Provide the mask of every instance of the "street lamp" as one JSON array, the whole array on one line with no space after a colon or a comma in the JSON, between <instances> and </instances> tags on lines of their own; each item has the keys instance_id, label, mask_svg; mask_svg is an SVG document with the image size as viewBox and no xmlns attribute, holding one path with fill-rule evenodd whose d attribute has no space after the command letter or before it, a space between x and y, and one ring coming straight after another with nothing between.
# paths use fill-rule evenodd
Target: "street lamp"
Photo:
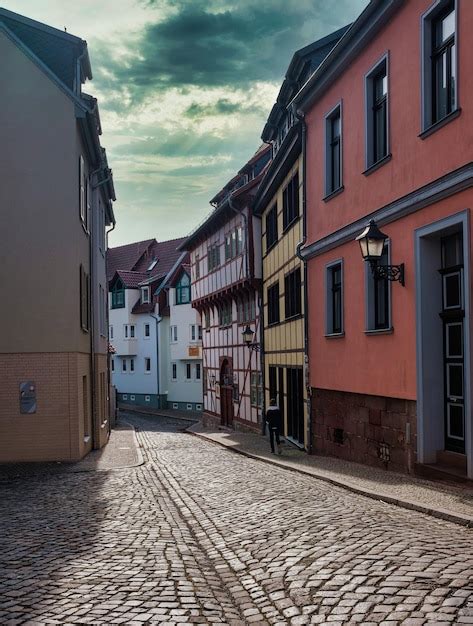
<instances>
[{"instance_id":1,"label":"street lamp","mask_svg":"<svg viewBox=\"0 0 473 626\"><path fill-rule=\"evenodd\" d=\"M255 332L250 329L249 325L247 325L243 331L242 336L243 334L243 339L244 343L248 346L248 348L252 350L259 351L260 349L260 344L255 342L253 342L253 337L254 339Z\"/></svg>"},{"instance_id":2,"label":"street lamp","mask_svg":"<svg viewBox=\"0 0 473 626\"><path fill-rule=\"evenodd\" d=\"M382 256L385 242L389 237L380 231L375 221L371 219L368 225L356 239L359 243L363 259L370 264L371 270L374 278L379 279L386 279L390 281L399 281L402 286L405 286L404 275L404 263L397 265L380 265L379 261Z\"/></svg>"}]
</instances>

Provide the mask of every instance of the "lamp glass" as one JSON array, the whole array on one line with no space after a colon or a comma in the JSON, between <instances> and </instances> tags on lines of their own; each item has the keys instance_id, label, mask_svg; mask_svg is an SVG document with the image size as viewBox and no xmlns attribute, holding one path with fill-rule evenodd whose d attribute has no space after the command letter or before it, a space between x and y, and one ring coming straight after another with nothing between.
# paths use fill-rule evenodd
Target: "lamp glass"
<instances>
[{"instance_id":1,"label":"lamp glass","mask_svg":"<svg viewBox=\"0 0 473 626\"><path fill-rule=\"evenodd\" d=\"M242 334L243 334L243 339L246 344L250 344L251 343L253 339L254 333L250 328L248 325L247 325Z\"/></svg>"}]
</instances>

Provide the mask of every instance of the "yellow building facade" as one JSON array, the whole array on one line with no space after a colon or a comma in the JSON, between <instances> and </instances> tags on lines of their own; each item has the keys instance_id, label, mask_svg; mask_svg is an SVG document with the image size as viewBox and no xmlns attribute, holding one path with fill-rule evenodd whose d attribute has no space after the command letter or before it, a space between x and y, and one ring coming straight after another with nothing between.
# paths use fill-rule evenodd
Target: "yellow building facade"
<instances>
[{"instance_id":1,"label":"yellow building facade","mask_svg":"<svg viewBox=\"0 0 473 626\"><path fill-rule=\"evenodd\" d=\"M265 406L269 406L271 398L275 398L282 412L284 426L282 434L296 444L307 449L309 444L309 415L306 390L304 315L305 308L304 293L304 264L296 255L297 247L303 237L302 196L302 156L298 155L290 167L286 162L287 173L272 194L268 194L259 210L262 217L262 244L263 258L262 269L263 283L262 294L264 321L263 335ZM292 202L292 213L287 206Z\"/></svg>"}]
</instances>

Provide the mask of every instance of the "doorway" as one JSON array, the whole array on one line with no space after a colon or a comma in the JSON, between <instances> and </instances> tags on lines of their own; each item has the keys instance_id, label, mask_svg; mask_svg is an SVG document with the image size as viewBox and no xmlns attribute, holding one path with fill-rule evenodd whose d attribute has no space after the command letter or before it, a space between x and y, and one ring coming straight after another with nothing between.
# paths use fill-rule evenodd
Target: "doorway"
<instances>
[{"instance_id":1,"label":"doorway","mask_svg":"<svg viewBox=\"0 0 473 626\"><path fill-rule=\"evenodd\" d=\"M228 359L223 359L220 371L220 402L221 424L228 427L233 427L233 372L232 367Z\"/></svg>"},{"instance_id":2,"label":"doorway","mask_svg":"<svg viewBox=\"0 0 473 626\"><path fill-rule=\"evenodd\" d=\"M287 434L288 438L292 439L299 444L304 444L304 405L303 372L302 368L286 368L286 375L287 403Z\"/></svg>"}]
</instances>

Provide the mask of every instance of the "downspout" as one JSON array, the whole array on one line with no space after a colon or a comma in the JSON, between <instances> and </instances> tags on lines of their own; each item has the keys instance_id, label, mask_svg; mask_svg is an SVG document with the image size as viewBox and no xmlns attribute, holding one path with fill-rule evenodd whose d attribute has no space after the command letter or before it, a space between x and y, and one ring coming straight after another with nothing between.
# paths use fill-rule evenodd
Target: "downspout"
<instances>
[{"instance_id":1,"label":"downspout","mask_svg":"<svg viewBox=\"0 0 473 626\"><path fill-rule=\"evenodd\" d=\"M158 402L160 405L160 382L159 378L160 374L159 353L159 337L158 333L159 329L159 325L163 318L159 315L157 316L150 312L150 316L155 319L156 325L156 354L157 358L156 365L156 372L157 392Z\"/></svg>"},{"instance_id":2,"label":"downspout","mask_svg":"<svg viewBox=\"0 0 473 626\"><path fill-rule=\"evenodd\" d=\"M106 277L107 284L106 287L106 306L107 346L107 397L108 401L107 405L108 413L108 428L109 434L111 431L110 398L110 392L112 380L111 379L111 368L110 364L111 358L109 351L109 344L110 340L109 333L110 324L109 309L109 292L107 276ZM116 222L114 222L112 228L106 231L105 242L105 256L108 249L108 237L109 233L113 231L116 226ZM116 419L116 415L114 415L114 420ZM115 404L116 407L116 401Z\"/></svg>"},{"instance_id":3,"label":"downspout","mask_svg":"<svg viewBox=\"0 0 473 626\"><path fill-rule=\"evenodd\" d=\"M310 455L313 450L313 430L312 417L311 394L309 382L309 350L308 339L309 335L308 304L307 263L301 252L302 247L306 244L307 238L307 210L306 212L307 182L307 127L305 121L304 114L298 111L294 107L293 111L295 116L301 124L302 161L302 196L303 237L296 247L296 256L303 262L304 282L304 303L305 307L304 316L304 351L305 371L307 379L304 383L306 385L307 397L308 425L309 432L308 434L309 442L308 451Z\"/></svg>"}]
</instances>

